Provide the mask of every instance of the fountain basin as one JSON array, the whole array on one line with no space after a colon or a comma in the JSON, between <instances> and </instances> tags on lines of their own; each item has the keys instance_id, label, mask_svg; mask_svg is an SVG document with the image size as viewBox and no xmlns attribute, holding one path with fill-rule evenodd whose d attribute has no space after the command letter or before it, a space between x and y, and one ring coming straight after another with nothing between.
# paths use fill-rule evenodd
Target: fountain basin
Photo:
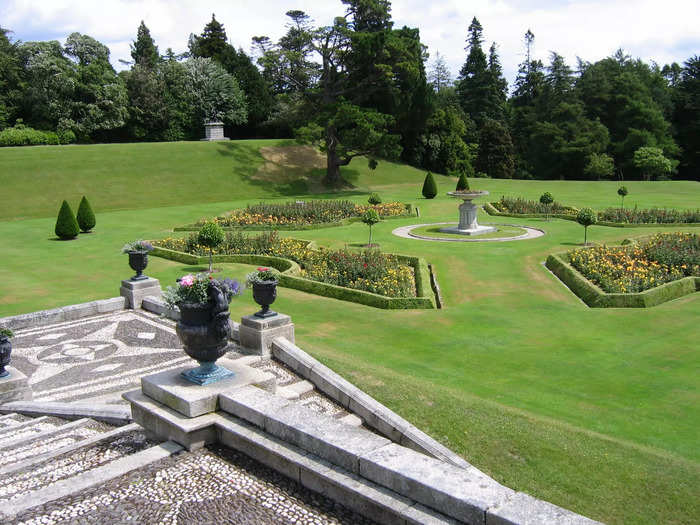
<instances>
[{"instance_id":1,"label":"fountain basin","mask_svg":"<svg viewBox=\"0 0 700 525\"><path fill-rule=\"evenodd\" d=\"M440 232L472 236L481 235L497 231L497 228L489 226L482 226L477 223L477 215L478 207L470 201L482 196L489 195L488 191L481 190L479 191L458 191L448 192L447 195L456 198L462 199L463 203L459 207L460 216L458 227L441 228Z\"/></svg>"}]
</instances>

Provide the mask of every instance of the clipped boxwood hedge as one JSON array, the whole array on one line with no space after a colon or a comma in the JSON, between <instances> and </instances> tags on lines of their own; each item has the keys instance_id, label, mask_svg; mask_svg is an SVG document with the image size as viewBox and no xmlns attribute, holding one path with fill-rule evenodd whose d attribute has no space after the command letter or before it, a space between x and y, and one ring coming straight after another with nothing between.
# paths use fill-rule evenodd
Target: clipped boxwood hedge
<instances>
[{"instance_id":1,"label":"clipped boxwood hedge","mask_svg":"<svg viewBox=\"0 0 700 525\"><path fill-rule=\"evenodd\" d=\"M623 228L652 227L699 227L700 223L619 223L603 221L597 221L595 225L600 226ZM483 206L484 211L488 214L494 216L498 216L522 218L545 218L547 214L520 214L500 212L490 202L486 202ZM550 217L573 221L576 222L576 215L556 214L549 214Z\"/></svg>"},{"instance_id":2,"label":"clipped boxwood hedge","mask_svg":"<svg viewBox=\"0 0 700 525\"><path fill-rule=\"evenodd\" d=\"M651 307L695 292L700 290L700 277L690 276L674 281L637 293L607 293L591 282L568 263L567 253L549 255L544 265L550 270L573 292L590 307L633 308L640 308Z\"/></svg>"},{"instance_id":3,"label":"clipped boxwood hedge","mask_svg":"<svg viewBox=\"0 0 700 525\"><path fill-rule=\"evenodd\" d=\"M399 261L410 266L414 269L414 275L417 297L403 298L392 298L373 293L320 282L300 277L301 269L297 263L289 259L271 256L241 254L243 255L213 255L213 261L220 263L233 263L269 266L281 272L279 279L279 285L313 294L384 309L427 309L436 308L435 298L430 285L430 275L428 266L425 260L421 258L402 255L396 255ZM156 256L186 264L208 264L208 256L197 256L155 246L150 255Z\"/></svg>"}]
</instances>

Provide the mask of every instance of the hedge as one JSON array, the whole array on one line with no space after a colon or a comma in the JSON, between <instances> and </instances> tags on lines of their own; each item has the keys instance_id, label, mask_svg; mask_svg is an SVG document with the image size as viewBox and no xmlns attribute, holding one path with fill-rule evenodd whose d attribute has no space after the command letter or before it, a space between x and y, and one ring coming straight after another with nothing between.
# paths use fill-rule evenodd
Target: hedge
<instances>
[{"instance_id":1,"label":"hedge","mask_svg":"<svg viewBox=\"0 0 700 525\"><path fill-rule=\"evenodd\" d=\"M650 227L699 227L700 223L618 223L603 221L599 221L594 224L600 226L623 228ZM490 202L486 202L483 206L484 211L488 214L494 216L500 216L522 218L545 218L546 214L519 214L500 212ZM576 216L561 214L550 214L549 217L552 217L576 222Z\"/></svg>"},{"instance_id":2,"label":"hedge","mask_svg":"<svg viewBox=\"0 0 700 525\"><path fill-rule=\"evenodd\" d=\"M674 281L637 293L607 293L587 279L567 262L567 253L549 255L544 265L550 270L573 292L590 307L610 308L641 308L650 307L693 293L700 290L700 277L690 276Z\"/></svg>"},{"instance_id":3,"label":"hedge","mask_svg":"<svg viewBox=\"0 0 700 525\"><path fill-rule=\"evenodd\" d=\"M414 269L414 275L417 297L403 298L392 298L373 293L320 282L300 277L301 269L296 262L280 257L246 254L241 255L215 255L212 261L222 263L234 263L270 266L281 272L279 279L279 285L317 295L352 302L383 309L427 309L436 308L435 298L430 285L430 274L425 259L402 255L395 255L399 261L410 266ZM154 246L151 255L171 260L185 264L208 264L208 256L198 256Z\"/></svg>"}]
</instances>

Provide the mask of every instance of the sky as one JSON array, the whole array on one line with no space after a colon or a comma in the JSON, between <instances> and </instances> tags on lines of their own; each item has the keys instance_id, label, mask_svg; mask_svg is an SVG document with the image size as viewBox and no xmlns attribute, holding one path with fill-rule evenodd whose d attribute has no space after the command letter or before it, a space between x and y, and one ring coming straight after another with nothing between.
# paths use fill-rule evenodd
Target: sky
<instances>
[{"instance_id":1,"label":"sky","mask_svg":"<svg viewBox=\"0 0 700 525\"><path fill-rule=\"evenodd\" d=\"M483 26L486 52L492 41L496 42L506 78L511 85L524 55L523 35L529 28L535 35L534 56L548 63L550 52L556 51L565 57L570 66L575 67L577 57L593 62L611 55L620 47L633 57L662 64L680 62L700 53L700 0L690 0L505 0L393 0L391 9L395 26L419 27L422 42L429 48L428 71L437 51L444 57L455 79L466 58L465 43L469 23L475 15ZM170 46L176 53L185 51L190 33L200 34L214 12L226 30L230 43L250 53L252 36L267 35L274 41L285 33L286 11L293 9L303 10L312 17L316 25L326 25L346 11L340 0L12 0L0 0L0 26L13 31L11 38L22 41L59 40L62 44L70 33L78 32L89 35L111 48L111 62L117 70L127 68L118 59L130 60L130 48L141 20L145 21L162 54Z\"/></svg>"}]
</instances>

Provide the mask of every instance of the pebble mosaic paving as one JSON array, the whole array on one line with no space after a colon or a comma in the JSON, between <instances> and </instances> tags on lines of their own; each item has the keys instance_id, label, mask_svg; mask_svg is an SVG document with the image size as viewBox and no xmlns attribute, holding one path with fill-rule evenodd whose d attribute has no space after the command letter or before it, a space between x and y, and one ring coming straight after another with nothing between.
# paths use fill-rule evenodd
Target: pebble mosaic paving
<instances>
[{"instance_id":1,"label":"pebble mosaic paving","mask_svg":"<svg viewBox=\"0 0 700 525\"><path fill-rule=\"evenodd\" d=\"M106 524L138 523L179 525L200 524L288 524L313 525L332 524L367 525L374 523L348 510L329 499L304 489L301 485L255 462L244 455L224 447L211 446L192 453L183 452L84 492L36 508L17 517L12 525L40 525L93 523Z\"/></svg>"}]
</instances>

